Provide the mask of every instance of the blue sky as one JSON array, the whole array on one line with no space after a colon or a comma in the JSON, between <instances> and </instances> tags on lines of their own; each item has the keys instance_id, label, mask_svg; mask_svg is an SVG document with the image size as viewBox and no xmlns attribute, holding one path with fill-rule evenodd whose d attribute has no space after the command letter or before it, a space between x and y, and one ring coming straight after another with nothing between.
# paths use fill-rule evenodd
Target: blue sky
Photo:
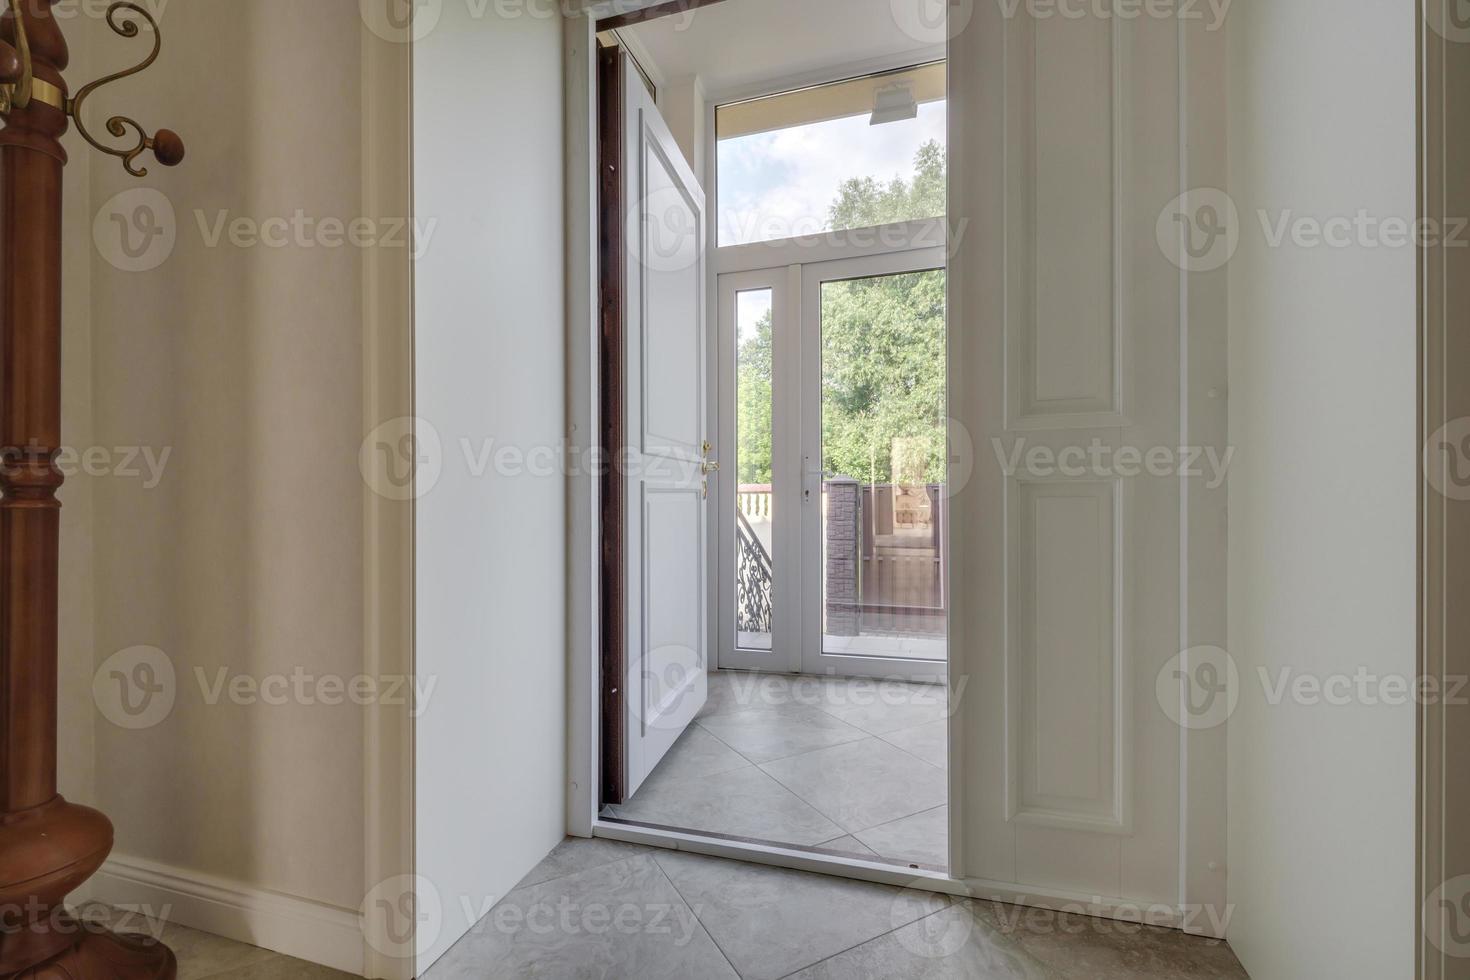
<instances>
[{"instance_id":1,"label":"blue sky","mask_svg":"<svg viewBox=\"0 0 1470 980\"><path fill-rule=\"evenodd\" d=\"M917 119L871 126L867 114L718 142L719 192L719 245L729 245L818 233L825 229L827 211L844 179L870 176L886 182L896 176L911 178L913 157L919 146L931 139L945 142L946 103L937 102L920 105Z\"/></svg>"}]
</instances>

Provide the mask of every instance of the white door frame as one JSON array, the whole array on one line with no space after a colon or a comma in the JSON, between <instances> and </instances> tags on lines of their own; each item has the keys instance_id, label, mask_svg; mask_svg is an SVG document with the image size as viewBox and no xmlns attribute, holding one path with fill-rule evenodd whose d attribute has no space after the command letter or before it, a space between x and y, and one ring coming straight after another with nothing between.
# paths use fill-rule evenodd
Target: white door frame
<instances>
[{"instance_id":1,"label":"white door frame","mask_svg":"<svg viewBox=\"0 0 1470 980\"><path fill-rule=\"evenodd\" d=\"M820 291L823 282L946 268L942 218L827 234L817 240L791 239L729 247L717 252L717 314L718 357L715 408L720 447L728 463L719 479L717 545L712 554L711 579L717 583L715 617L717 624L716 667L727 669L945 681L948 667L942 662L822 653L821 614L822 586L820 492L813 489L810 459L820 458ZM737 392L735 298L738 293L763 289L773 292L773 419L773 648L769 651L740 649L735 624L737 535L729 516L738 494L737 421L733 405Z\"/></svg>"},{"instance_id":2,"label":"white door frame","mask_svg":"<svg viewBox=\"0 0 1470 980\"><path fill-rule=\"evenodd\" d=\"M925 680L943 680L946 671L929 669L934 663L859 657L834 657L821 664L807 652L817 643L810 630L811 576L816 572L816 596L820 596L819 562L811 560L814 530L808 530L803 495L808 488L804 457L820 450L810 445L820 412L819 342L819 281L945 268L945 219L933 218L720 248L713 252L717 301L710 317L717 335L713 408L719 434L718 445L729 463L720 478L716 514L727 514L736 505L738 454L735 413L725 407L736 395L736 342L733 300L737 292L768 288L773 292L774 337L773 416L773 504L780 530L774 532L775 597L773 651L740 650L735 641L733 604L735 537L731 522L719 519L710 577L715 584L716 666L725 669L820 673L873 677L913 676Z\"/></svg>"},{"instance_id":3,"label":"white door frame","mask_svg":"<svg viewBox=\"0 0 1470 980\"><path fill-rule=\"evenodd\" d=\"M942 247L916 247L888 253L875 253L827 260L801 267L802 310L800 376L802 455L802 624L802 673L906 679L942 683L948 678L948 660L942 662L826 653L822 627L823 583L821 496L822 469L821 288L827 282L947 269L947 257Z\"/></svg>"},{"instance_id":4,"label":"white door frame","mask_svg":"<svg viewBox=\"0 0 1470 980\"><path fill-rule=\"evenodd\" d=\"M738 491L738 437L736 412L722 409L725 401L736 397L738 330L735 299L739 293L769 289L772 295L773 333L773 365L798 357L801 349L792 325L800 322L799 267L777 268L730 273L717 278L718 375L713 386L718 444L726 464L719 475L719 489L714 498L717 515L709 578L717 583L713 611L718 630L714 651L716 668L794 673L800 670L799 609L787 597L801 595L801 559L796 519L799 505L799 443L791 429L776 422L797 412L797 399L790 372L774 371L772 380L773 530L773 629L771 650L743 649L739 646L736 616L734 562L738 545L733 517Z\"/></svg>"},{"instance_id":5,"label":"white door frame","mask_svg":"<svg viewBox=\"0 0 1470 980\"><path fill-rule=\"evenodd\" d=\"M598 725L597 558L600 550L595 469L588 467L569 477L569 559L574 587L570 602L568 831L574 835L606 837L848 877L1007 900L1030 906L1081 908L1094 915L1136 920L1139 906L1060 883L1042 886L992 880L966 873L975 824L992 788L979 786L964 743L972 715L986 708L977 697L963 700L950 722L951 875L922 872L780 848L599 822L597 815ZM593 163L596 151L594 18L655 3L651 0L578 0L582 16L570 11L566 19L566 98L567 102L569 421L573 449L590 453L597 442L596 205ZM1002 219L989 183L967 184L962 175L983 173L999 162L987 144L1003 102L992 78L994 47L1005 26L991 10L978 8L971 26L950 42L951 107L950 168L952 174L950 218L971 246L950 253L970 278L990 280L978 258L1001 259L983 222ZM1224 825L1218 810L1208 805L1223 792L1224 772L1209 763L1219 756L1224 731L1184 733L1187 764L1180 802L1180 906L1214 904L1223 876L1197 879L1192 867L1202 858L1225 859ZM1215 142L1192 144L1198 133L1223 133L1221 100L1202 86L1182 86L1181 145L1192 147L1180 165L1179 188L1204 185L1217 176L1220 160ZM982 294L953 274L949 281L950 359L954 372L956 352L974 350L963 332L974 329ZM1181 277L1181 314L1191 322L1191 351L1220 323L1215 291ZM1187 24L1179 33L1181 64L1217 64L1223 39ZM1209 358L1193 357L1179 367L1192 397L1214 384L1222 367ZM952 593L972 597L987 587L958 559L952 571ZM1188 599L1192 622L1203 619L1224 597L1193 592ZM952 621L950 660L963 674L973 661ZM1161 925L1184 925L1183 908L1174 908L1152 920ZM1219 512L1213 500L1209 507L1190 507L1191 525ZM950 414L958 419L967 406L951 383ZM1201 552L1183 558L1190 570L1212 558ZM963 310L957 301L964 296L972 306ZM767 261L753 268L784 264Z\"/></svg>"}]
</instances>

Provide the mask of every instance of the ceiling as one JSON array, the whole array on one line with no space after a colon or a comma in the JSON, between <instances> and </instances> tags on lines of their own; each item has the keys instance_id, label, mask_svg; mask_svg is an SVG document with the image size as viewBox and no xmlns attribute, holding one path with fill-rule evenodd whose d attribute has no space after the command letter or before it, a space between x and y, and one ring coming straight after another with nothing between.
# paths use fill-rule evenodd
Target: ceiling
<instances>
[{"instance_id":1,"label":"ceiling","mask_svg":"<svg viewBox=\"0 0 1470 980\"><path fill-rule=\"evenodd\" d=\"M640 59L663 82L698 75L706 92L715 98L769 81L805 80L828 69L858 68L863 71L894 56L912 54L920 61L942 56L942 48L904 32L893 14L893 0L725 0L719 3L620 29Z\"/></svg>"}]
</instances>

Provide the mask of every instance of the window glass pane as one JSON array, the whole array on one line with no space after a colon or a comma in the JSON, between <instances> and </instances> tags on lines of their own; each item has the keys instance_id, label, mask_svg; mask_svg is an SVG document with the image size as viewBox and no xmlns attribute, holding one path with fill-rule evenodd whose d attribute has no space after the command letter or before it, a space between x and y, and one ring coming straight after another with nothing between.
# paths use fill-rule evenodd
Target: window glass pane
<instances>
[{"instance_id":1,"label":"window glass pane","mask_svg":"<svg viewBox=\"0 0 1470 980\"><path fill-rule=\"evenodd\" d=\"M946 658L947 535L944 521L947 471L945 271L933 271L823 283L821 297L823 528L823 652L834 654L942 661Z\"/></svg>"},{"instance_id":2,"label":"window glass pane","mask_svg":"<svg viewBox=\"0 0 1470 980\"><path fill-rule=\"evenodd\" d=\"M945 208L946 114L944 63L937 63L907 70L851 80L721 107L717 111L718 245L723 246L781 239L942 216Z\"/></svg>"},{"instance_id":3,"label":"window glass pane","mask_svg":"<svg viewBox=\"0 0 1470 980\"><path fill-rule=\"evenodd\" d=\"M737 416L736 611L737 649L772 650L773 572L773 384L773 292L768 288L736 292L737 354Z\"/></svg>"}]
</instances>

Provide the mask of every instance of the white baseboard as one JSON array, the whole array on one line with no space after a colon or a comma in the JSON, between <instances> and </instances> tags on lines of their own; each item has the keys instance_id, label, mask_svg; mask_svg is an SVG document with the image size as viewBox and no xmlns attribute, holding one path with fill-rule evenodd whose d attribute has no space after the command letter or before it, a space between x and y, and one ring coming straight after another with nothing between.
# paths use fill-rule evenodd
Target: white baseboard
<instances>
[{"instance_id":1,"label":"white baseboard","mask_svg":"<svg viewBox=\"0 0 1470 980\"><path fill-rule=\"evenodd\" d=\"M364 964L364 942L356 911L252 887L241 883L124 855L113 855L89 883L88 898L111 905L139 907L181 925L361 976Z\"/></svg>"}]
</instances>

